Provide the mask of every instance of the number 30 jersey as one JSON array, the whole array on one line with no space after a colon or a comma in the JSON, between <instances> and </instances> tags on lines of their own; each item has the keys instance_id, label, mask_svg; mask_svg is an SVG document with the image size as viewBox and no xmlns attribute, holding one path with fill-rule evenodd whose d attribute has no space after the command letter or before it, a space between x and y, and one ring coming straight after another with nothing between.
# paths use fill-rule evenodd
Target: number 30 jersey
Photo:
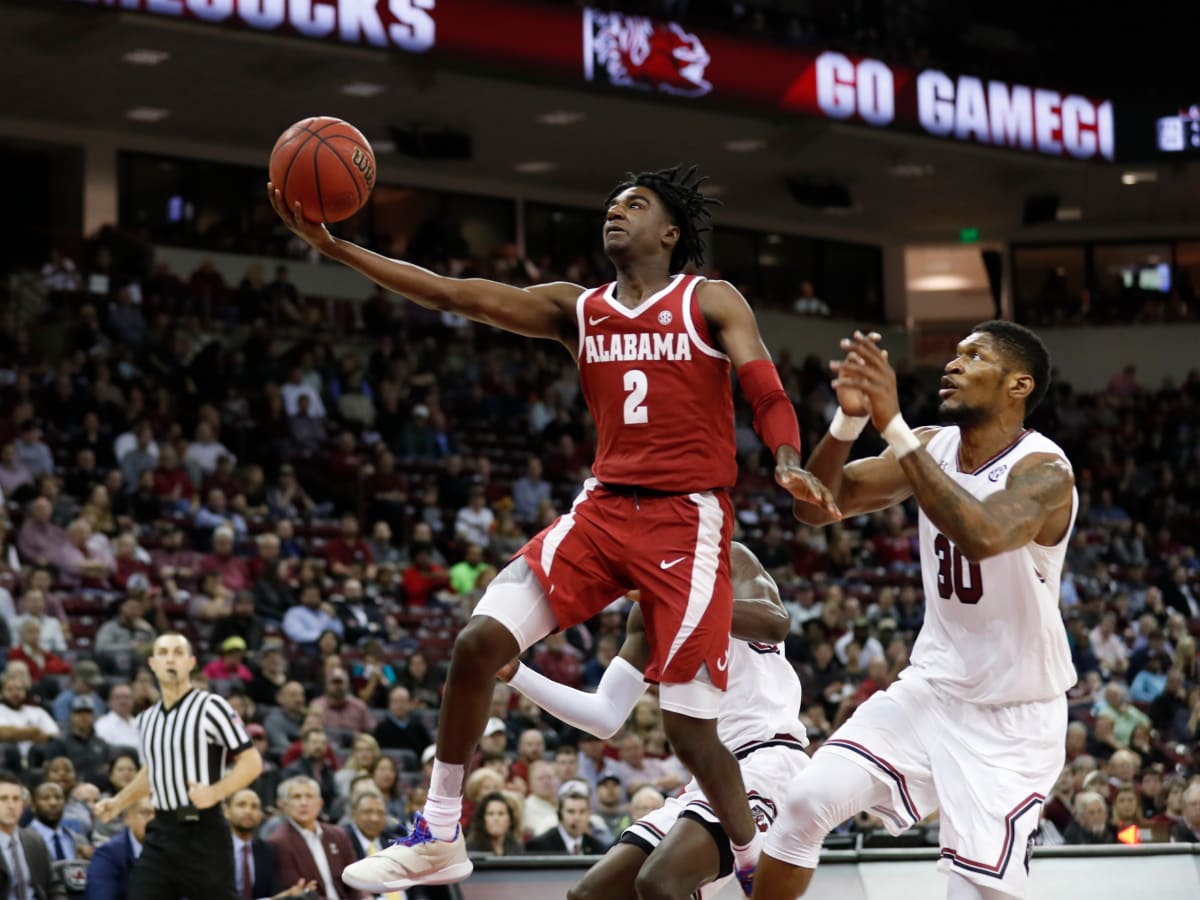
<instances>
[{"instance_id":1,"label":"number 30 jersey","mask_svg":"<svg viewBox=\"0 0 1200 900\"><path fill-rule=\"evenodd\" d=\"M920 510L919 541L925 599L925 620L904 676L921 676L957 698L981 704L1006 704L1048 700L1062 695L1077 679L1059 607L1059 591L1063 564L1078 506L1077 494L1073 491L1070 524L1060 542L1050 547L1033 542L973 564ZM1059 446L1036 431L1026 430L1014 443L973 472L959 471L960 432L956 426L941 429L926 445L927 451L950 477L979 501L1006 487L1012 467L1032 453L1050 453L1067 459Z\"/></svg>"},{"instance_id":2,"label":"number 30 jersey","mask_svg":"<svg viewBox=\"0 0 1200 900\"><path fill-rule=\"evenodd\" d=\"M603 483L635 486L671 493L688 493L733 486L737 476L733 407L729 358L715 347L694 295L704 278L679 274L672 277L667 286L630 310L615 300L615 282L583 293L577 303L579 341L578 362L582 392L595 422L598 442L592 474Z\"/></svg>"}]
</instances>

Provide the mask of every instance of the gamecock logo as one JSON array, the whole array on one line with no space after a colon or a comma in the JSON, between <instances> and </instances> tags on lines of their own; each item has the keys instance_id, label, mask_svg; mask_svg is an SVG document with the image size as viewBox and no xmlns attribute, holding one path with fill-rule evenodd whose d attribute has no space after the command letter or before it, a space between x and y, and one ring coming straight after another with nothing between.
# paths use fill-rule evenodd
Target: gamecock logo
<instances>
[{"instance_id":1,"label":"gamecock logo","mask_svg":"<svg viewBox=\"0 0 1200 900\"><path fill-rule=\"evenodd\" d=\"M585 77L590 81L605 77L609 83L618 86L661 91L681 96L695 97L707 95L713 87L704 77L710 57L701 40L676 23L655 21L645 17L585 9Z\"/></svg>"}]
</instances>

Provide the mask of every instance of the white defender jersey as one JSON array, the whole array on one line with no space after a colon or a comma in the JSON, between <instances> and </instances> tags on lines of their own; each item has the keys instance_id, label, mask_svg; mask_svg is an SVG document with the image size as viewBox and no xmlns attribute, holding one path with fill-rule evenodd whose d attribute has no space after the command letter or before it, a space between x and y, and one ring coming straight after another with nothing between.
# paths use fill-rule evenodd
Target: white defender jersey
<instances>
[{"instance_id":1,"label":"white defender jersey","mask_svg":"<svg viewBox=\"0 0 1200 900\"><path fill-rule=\"evenodd\" d=\"M737 757L743 756L765 744L776 742L807 745L806 731L799 719L802 697L801 683L795 671L784 655L782 644L747 642L730 637L728 658L728 683L720 705L717 724L719 740Z\"/></svg>"},{"instance_id":2,"label":"white defender jersey","mask_svg":"<svg viewBox=\"0 0 1200 900\"><path fill-rule=\"evenodd\" d=\"M1050 547L1033 542L974 564L968 561L947 537L939 532L922 508L919 518L920 555L925 597L925 621L911 655L911 666L900 675L921 677L961 700L983 704L1007 704L1048 700L1063 695L1077 680L1059 607L1059 591L1064 559L1078 507L1077 493L1073 491L1070 523L1060 542ZM957 426L940 429L925 447L948 475L971 495L981 500L1006 487L1010 471L1022 458L1035 453L1049 453L1067 459L1059 445L1035 431L1025 430L1014 443L973 472L959 471L960 432Z\"/></svg>"}]
</instances>

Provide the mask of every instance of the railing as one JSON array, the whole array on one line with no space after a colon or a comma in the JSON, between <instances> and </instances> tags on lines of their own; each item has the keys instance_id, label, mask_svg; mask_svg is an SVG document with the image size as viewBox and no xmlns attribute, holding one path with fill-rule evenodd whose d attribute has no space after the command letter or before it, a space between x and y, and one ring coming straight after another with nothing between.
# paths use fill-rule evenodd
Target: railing
<instances>
[{"instance_id":1,"label":"railing","mask_svg":"<svg viewBox=\"0 0 1200 900\"><path fill-rule=\"evenodd\" d=\"M1200 844L1148 844L1138 845L1035 847L1027 900L1132 900L1194 900L1200 896ZM805 895L806 900L936 900L946 895L946 877L937 869L938 848L863 849L857 840L855 849L822 850L821 865ZM599 857L527 856L502 858L478 857L474 875L452 891L453 900L560 900ZM716 900L735 900L743 895L736 885L727 885ZM1016 848L1007 863L1011 866L1024 865L1024 848Z\"/></svg>"}]
</instances>

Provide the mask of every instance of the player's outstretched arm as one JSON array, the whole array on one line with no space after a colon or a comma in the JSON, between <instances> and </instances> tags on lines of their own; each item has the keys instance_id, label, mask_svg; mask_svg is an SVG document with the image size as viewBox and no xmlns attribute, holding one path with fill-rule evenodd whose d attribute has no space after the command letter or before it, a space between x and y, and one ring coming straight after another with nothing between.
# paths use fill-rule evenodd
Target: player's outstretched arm
<instances>
[{"instance_id":1,"label":"player's outstretched arm","mask_svg":"<svg viewBox=\"0 0 1200 900\"><path fill-rule=\"evenodd\" d=\"M418 266L383 256L353 243L333 237L324 225L311 223L302 217L300 203L288 209L278 188L268 184L270 202L278 215L292 231L321 253L354 269L385 289L403 296L424 307L458 314L475 321L527 336L559 340L571 345L577 333L575 303L584 288L563 282L533 286L525 289L485 279L461 279L442 276Z\"/></svg>"},{"instance_id":2,"label":"player's outstretched arm","mask_svg":"<svg viewBox=\"0 0 1200 900\"><path fill-rule=\"evenodd\" d=\"M764 643L779 643L785 640L790 630L790 618L781 601L776 583L750 550L739 542L731 542L731 574L734 599L731 632L732 636L740 640Z\"/></svg>"},{"instance_id":3,"label":"player's outstretched arm","mask_svg":"<svg viewBox=\"0 0 1200 900\"><path fill-rule=\"evenodd\" d=\"M729 283L721 281L705 281L697 291L696 300L715 339L729 357L743 391L754 411L754 426L761 440L772 452L775 457L777 482L795 498L824 508L833 519L841 519L841 514L832 495L822 482L801 466L799 427L794 408L783 389L768 350L762 340L754 314L742 295Z\"/></svg>"},{"instance_id":4,"label":"player's outstretched arm","mask_svg":"<svg viewBox=\"0 0 1200 900\"><path fill-rule=\"evenodd\" d=\"M908 438L899 437L897 442L910 444L899 449L894 458L926 516L972 562L995 556L1036 540L1049 545L1061 539L1068 523L1075 477L1069 465L1058 455L1037 452L1021 459L1010 471L1006 487L980 501L957 484L925 449L925 443L910 432ZM857 339L854 351L839 370L838 383L843 387L862 390L870 401L872 421L887 438L890 425L900 420L895 375L882 352L871 342Z\"/></svg>"}]
</instances>

